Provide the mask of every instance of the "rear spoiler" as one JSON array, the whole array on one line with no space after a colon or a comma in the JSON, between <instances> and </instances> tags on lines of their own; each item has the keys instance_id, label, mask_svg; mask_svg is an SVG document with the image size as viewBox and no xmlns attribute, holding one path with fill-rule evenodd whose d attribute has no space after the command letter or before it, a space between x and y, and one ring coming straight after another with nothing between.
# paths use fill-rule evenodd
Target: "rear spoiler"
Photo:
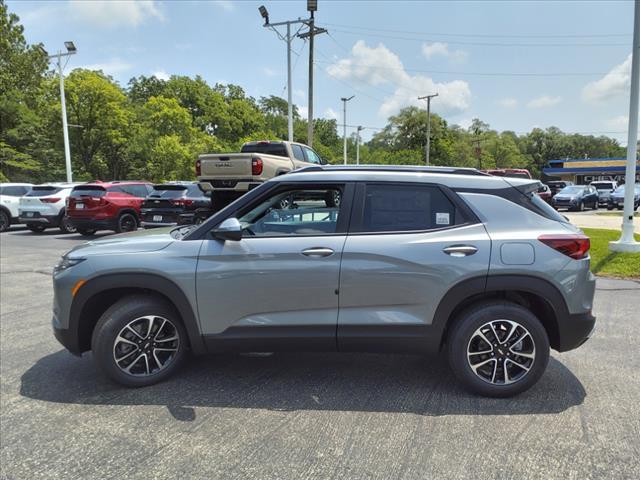
<instances>
[{"instance_id":1,"label":"rear spoiler","mask_svg":"<svg viewBox=\"0 0 640 480\"><path fill-rule=\"evenodd\" d=\"M505 182L516 189L520 192L526 195L532 192L537 192L541 190L543 186L542 182L538 180L524 179L520 179L508 177L502 177Z\"/></svg>"}]
</instances>

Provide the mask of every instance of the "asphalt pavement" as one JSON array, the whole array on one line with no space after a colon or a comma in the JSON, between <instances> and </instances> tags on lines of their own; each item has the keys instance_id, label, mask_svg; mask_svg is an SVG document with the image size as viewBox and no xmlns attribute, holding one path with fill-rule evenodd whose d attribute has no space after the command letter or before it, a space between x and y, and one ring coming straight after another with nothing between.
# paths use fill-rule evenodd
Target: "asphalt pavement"
<instances>
[{"instance_id":1,"label":"asphalt pavement","mask_svg":"<svg viewBox=\"0 0 640 480\"><path fill-rule=\"evenodd\" d=\"M14 229L0 235L0 477L4 479L243 479L332 478L365 479L640 479L640 356L638 346L640 319L640 283L599 278L596 296L597 331L591 340L572 353L553 353L547 371L538 384L519 397L503 400L482 398L468 394L456 382L443 359L415 356L348 354L215 355L193 359L175 378L150 388L124 389L97 375L89 353L78 359L65 351L52 336L50 324L52 296L50 273L60 254L84 239L77 235L40 234Z\"/></svg>"}]
</instances>

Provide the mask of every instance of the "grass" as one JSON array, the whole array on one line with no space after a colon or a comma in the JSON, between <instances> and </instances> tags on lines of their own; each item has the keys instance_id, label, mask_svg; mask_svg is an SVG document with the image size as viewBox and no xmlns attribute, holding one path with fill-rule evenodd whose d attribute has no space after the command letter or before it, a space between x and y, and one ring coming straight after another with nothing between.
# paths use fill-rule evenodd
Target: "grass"
<instances>
[{"instance_id":1,"label":"grass","mask_svg":"<svg viewBox=\"0 0 640 480\"><path fill-rule=\"evenodd\" d=\"M623 211L602 211L600 212L596 212L597 215L608 216L621 216L623 215ZM640 212L635 212L633 217L640 217Z\"/></svg>"},{"instance_id":2,"label":"grass","mask_svg":"<svg viewBox=\"0 0 640 480\"><path fill-rule=\"evenodd\" d=\"M621 231L600 229L582 228L586 235L590 237L591 243L590 253L591 255L591 269L593 273L606 276L637 279L640 279L640 253L622 253L609 251L608 245L609 241L614 241L619 239ZM640 241L640 235L635 234L636 240Z\"/></svg>"}]
</instances>

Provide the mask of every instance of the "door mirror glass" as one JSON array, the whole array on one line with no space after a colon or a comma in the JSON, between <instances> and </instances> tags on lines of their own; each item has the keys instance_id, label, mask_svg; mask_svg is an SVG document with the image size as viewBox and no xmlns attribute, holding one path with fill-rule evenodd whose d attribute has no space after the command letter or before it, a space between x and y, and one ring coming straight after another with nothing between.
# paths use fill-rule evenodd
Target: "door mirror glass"
<instances>
[{"instance_id":1,"label":"door mirror glass","mask_svg":"<svg viewBox=\"0 0 640 480\"><path fill-rule=\"evenodd\" d=\"M237 218L228 218L216 227L212 232L212 237L223 240L240 241L242 238L242 227L240 223Z\"/></svg>"}]
</instances>

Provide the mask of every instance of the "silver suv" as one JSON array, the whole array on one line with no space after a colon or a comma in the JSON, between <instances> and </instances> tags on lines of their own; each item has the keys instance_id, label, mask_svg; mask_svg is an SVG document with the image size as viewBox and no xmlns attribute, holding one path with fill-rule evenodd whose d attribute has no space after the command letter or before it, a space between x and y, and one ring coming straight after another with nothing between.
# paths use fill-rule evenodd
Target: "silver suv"
<instances>
[{"instance_id":1,"label":"silver suv","mask_svg":"<svg viewBox=\"0 0 640 480\"><path fill-rule=\"evenodd\" d=\"M145 386L161 381L176 371L189 351L195 354L227 351L268 352L280 350L357 352L447 353L453 372L468 389L483 395L506 398L534 385L546 369L550 347L563 352L580 346L592 334L595 319L591 312L596 280L589 270L589 239L537 196L538 181L491 176L472 169L434 168L317 167L278 177L249 192L199 226L136 232L82 244L63 256L53 275L55 295L53 325L57 339L75 355L92 349L98 368L115 381L128 386Z\"/></svg>"}]
</instances>

